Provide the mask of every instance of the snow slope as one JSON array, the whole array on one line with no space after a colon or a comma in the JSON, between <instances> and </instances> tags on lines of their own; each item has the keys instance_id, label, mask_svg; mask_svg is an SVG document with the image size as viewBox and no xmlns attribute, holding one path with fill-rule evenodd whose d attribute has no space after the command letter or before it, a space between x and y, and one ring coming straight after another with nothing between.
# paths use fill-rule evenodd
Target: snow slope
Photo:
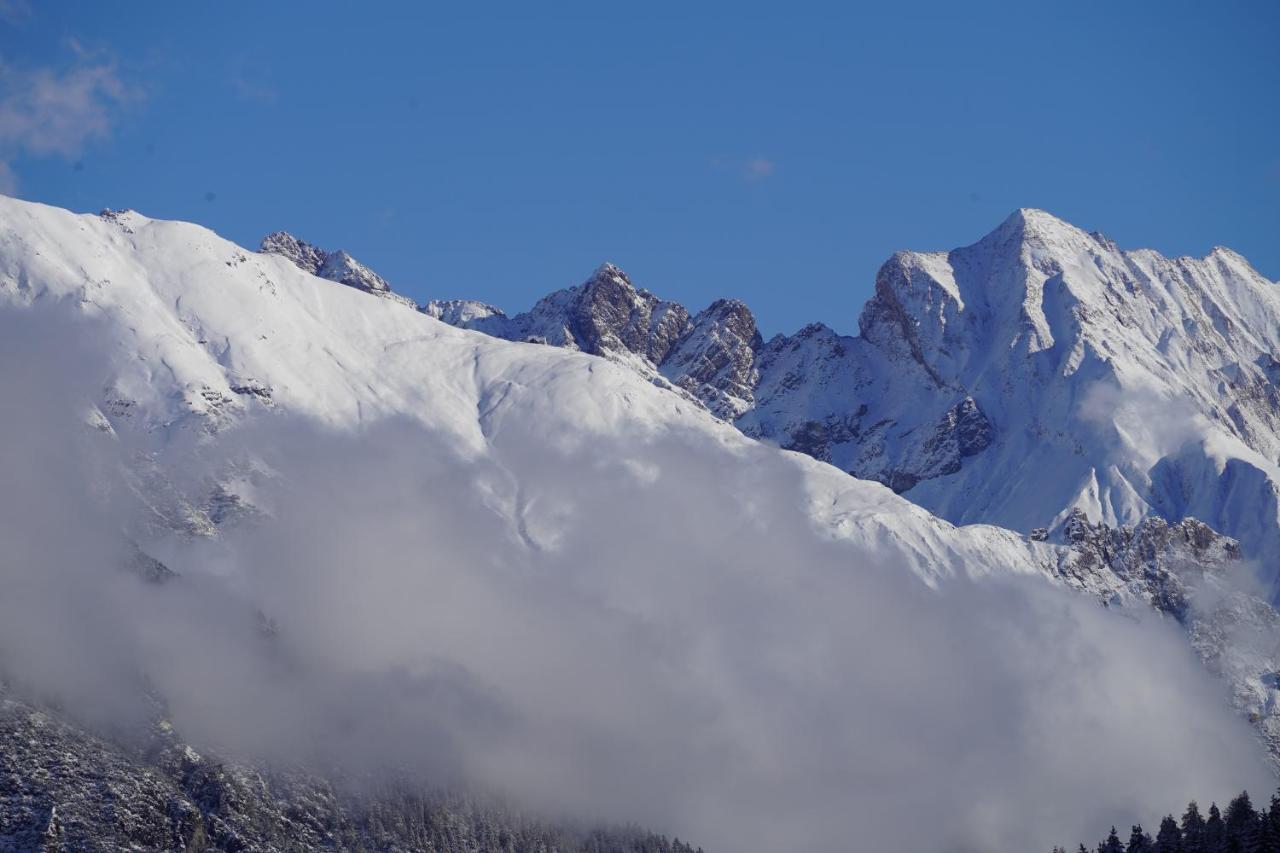
<instances>
[{"instance_id":1,"label":"snow slope","mask_svg":"<svg viewBox=\"0 0 1280 853\"><path fill-rule=\"evenodd\" d=\"M750 447L752 442L687 399L667 393L615 363L552 347L510 343L447 325L396 301L372 298L354 288L322 286L281 256L250 253L196 225L152 220L132 212L93 216L0 198L0 299L11 306L59 302L108 324L115 382L104 390L100 413L113 429L145 433L162 446L187 446L231 425L249 411L269 409L303 416L334 429L354 429L385 419L408 418L447 437L466 455L483 455L501 436L506 419L534 420L545 434L570 444L606 435L624 442L649 440L664 433L694 431L731 450ZM927 580L958 573L1037 572L1043 548L1014 533L989 527L956 529L875 483L856 480L797 454L791 460L810 487L816 522L842 537L870 542L896 541L915 572Z\"/></svg>"}]
</instances>

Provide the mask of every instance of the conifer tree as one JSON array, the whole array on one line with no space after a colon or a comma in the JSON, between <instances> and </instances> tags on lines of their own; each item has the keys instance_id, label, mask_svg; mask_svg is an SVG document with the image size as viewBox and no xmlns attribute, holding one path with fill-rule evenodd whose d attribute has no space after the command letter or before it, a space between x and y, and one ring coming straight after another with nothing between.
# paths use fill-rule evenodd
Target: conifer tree
<instances>
[{"instance_id":1,"label":"conifer tree","mask_svg":"<svg viewBox=\"0 0 1280 853\"><path fill-rule=\"evenodd\" d=\"M1153 845L1151 837L1143 831L1141 825L1134 825L1131 829L1131 833L1128 844L1126 848L1126 853L1150 853Z\"/></svg>"},{"instance_id":2,"label":"conifer tree","mask_svg":"<svg viewBox=\"0 0 1280 853\"><path fill-rule=\"evenodd\" d=\"M1125 853L1125 848L1119 838L1116 828L1113 826L1107 838L1098 845L1098 853Z\"/></svg>"},{"instance_id":3,"label":"conifer tree","mask_svg":"<svg viewBox=\"0 0 1280 853\"><path fill-rule=\"evenodd\" d=\"M1280 791L1272 795L1269 808L1261 820L1263 828L1260 834L1259 846L1262 853L1280 853Z\"/></svg>"},{"instance_id":4,"label":"conifer tree","mask_svg":"<svg viewBox=\"0 0 1280 853\"><path fill-rule=\"evenodd\" d=\"M1258 841L1258 816L1246 790L1230 802L1224 820L1225 850L1229 853L1257 853Z\"/></svg>"},{"instance_id":5,"label":"conifer tree","mask_svg":"<svg viewBox=\"0 0 1280 853\"><path fill-rule=\"evenodd\" d=\"M1162 821L1154 843L1154 853L1183 853L1182 832L1172 815L1167 815Z\"/></svg>"},{"instance_id":6,"label":"conifer tree","mask_svg":"<svg viewBox=\"0 0 1280 853\"><path fill-rule=\"evenodd\" d=\"M1207 853L1205 843L1205 821L1200 812L1197 803L1193 800L1189 804L1182 818L1181 829L1183 840L1183 853Z\"/></svg>"},{"instance_id":7,"label":"conifer tree","mask_svg":"<svg viewBox=\"0 0 1280 853\"><path fill-rule=\"evenodd\" d=\"M1211 803L1204 829L1204 847L1205 853L1224 853L1225 831L1220 811L1215 803Z\"/></svg>"}]
</instances>

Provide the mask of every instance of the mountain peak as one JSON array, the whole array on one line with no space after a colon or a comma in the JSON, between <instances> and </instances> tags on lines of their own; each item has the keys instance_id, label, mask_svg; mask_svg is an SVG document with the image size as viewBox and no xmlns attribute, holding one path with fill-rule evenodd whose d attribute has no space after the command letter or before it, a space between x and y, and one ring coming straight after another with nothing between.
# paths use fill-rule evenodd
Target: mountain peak
<instances>
[{"instance_id":1,"label":"mountain peak","mask_svg":"<svg viewBox=\"0 0 1280 853\"><path fill-rule=\"evenodd\" d=\"M1072 224L1046 211L1036 208L1024 207L1016 210L1006 218L996 230L984 240L996 235L1007 237L1016 235L1024 239L1059 235L1064 236L1087 236L1086 232Z\"/></svg>"},{"instance_id":2,"label":"mountain peak","mask_svg":"<svg viewBox=\"0 0 1280 853\"><path fill-rule=\"evenodd\" d=\"M450 325L466 328L475 328L478 323L493 318L503 322L507 319L506 315L500 308L477 300L455 299L451 300L431 300L420 308L421 312Z\"/></svg>"},{"instance_id":3,"label":"mountain peak","mask_svg":"<svg viewBox=\"0 0 1280 853\"><path fill-rule=\"evenodd\" d=\"M359 262L344 250L338 250L327 255L318 275L323 278L338 282L364 291L385 294L391 292L391 287L387 281Z\"/></svg>"},{"instance_id":4,"label":"mountain peak","mask_svg":"<svg viewBox=\"0 0 1280 853\"><path fill-rule=\"evenodd\" d=\"M326 252L303 241L286 231L276 231L265 236L260 243L259 252L266 254L275 254L286 258L299 268L314 275L318 274L326 259Z\"/></svg>"},{"instance_id":5,"label":"mountain peak","mask_svg":"<svg viewBox=\"0 0 1280 853\"><path fill-rule=\"evenodd\" d=\"M286 258L302 270L316 276L367 292L382 295L392 295L392 290L388 282L342 249L330 252L308 243L285 231L276 231L263 238L258 249L261 253L279 255Z\"/></svg>"},{"instance_id":6,"label":"mountain peak","mask_svg":"<svg viewBox=\"0 0 1280 853\"><path fill-rule=\"evenodd\" d=\"M619 267L611 262L606 261L596 268L584 284L589 285L599 282L610 282L622 284L629 288L635 288L628 275Z\"/></svg>"}]
</instances>

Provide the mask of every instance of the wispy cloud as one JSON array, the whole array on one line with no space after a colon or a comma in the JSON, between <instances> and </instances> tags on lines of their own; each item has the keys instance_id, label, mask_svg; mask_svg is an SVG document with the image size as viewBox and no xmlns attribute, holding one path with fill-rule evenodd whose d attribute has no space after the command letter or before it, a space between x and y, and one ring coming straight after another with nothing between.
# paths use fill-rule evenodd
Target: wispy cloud
<instances>
[{"instance_id":1,"label":"wispy cloud","mask_svg":"<svg viewBox=\"0 0 1280 853\"><path fill-rule=\"evenodd\" d=\"M72 40L69 45L76 58L72 65L63 69L44 67L26 69L0 64L0 188L11 193L16 189L17 182L11 162L20 155L78 157L88 143L108 137L113 129L118 108L140 97L139 91L121 78L114 60L89 52Z\"/></svg>"},{"instance_id":2,"label":"wispy cloud","mask_svg":"<svg viewBox=\"0 0 1280 853\"><path fill-rule=\"evenodd\" d=\"M231 90L240 100L269 105L279 101L280 92L274 83L270 63L265 57L239 54L230 58L228 65L228 82Z\"/></svg>"},{"instance_id":3,"label":"wispy cloud","mask_svg":"<svg viewBox=\"0 0 1280 853\"><path fill-rule=\"evenodd\" d=\"M742 177L749 182L757 182L773 176L775 170L775 164L772 160L762 157L755 157L748 160L742 168Z\"/></svg>"},{"instance_id":4,"label":"wispy cloud","mask_svg":"<svg viewBox=\"0 0 1280 853\"><path fill-rule=\"evenodd\" d=\"M735 157L717 156L712 158L710 165L714 171L726 173L748 183L757 183L772 177L776 171L776 161L763 156L744 157Z\"/></svg>"},{"instance_id":5,"label":"wispy cloud","mask_svg":"<svg viewBox=\"0 0 1280 853\"><path fill-rule=\"evenodd\" d=\"M231 78L231 85L233 90L240 99L267 104L275 103L278 98L278 93L276 89L258 80L245 75L237 74Z\"/></svg>"}]
</instances>

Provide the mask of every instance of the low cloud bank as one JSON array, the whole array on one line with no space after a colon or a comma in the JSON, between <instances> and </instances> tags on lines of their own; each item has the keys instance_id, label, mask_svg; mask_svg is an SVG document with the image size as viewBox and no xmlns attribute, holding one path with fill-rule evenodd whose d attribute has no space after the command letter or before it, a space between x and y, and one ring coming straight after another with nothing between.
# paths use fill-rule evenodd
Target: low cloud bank
<instances>
[{"instance_id":1,"label":"low cloud bank","mask_svg":"<svg viewBox=\"0 0 1280 853\"><path fill-rule=\"evenodd\" d=\"M183 443L180 489L194 490L232 472L264 515L230 524L218 540L146 542L179 576L159 585L117 568L129 556L125 535L149 509L120 472L137 469L144 448L169 464L168 452L80 426L85 405L103 386L84 334L28 317L0 333L0 393L9 413L0 425L0 542L0 668L15 685L106 727L124 727L150 712L143 691L163 697L174 724L192 743L259 760L336 762L354 771L411 770L431 782L488 788L550 813L637 822L720 851L1033 850L1093 837L1113 823L1152 819L1192 797L1221 800L1246 786L1260 795L1274 784L1250 729L1225 706L1225 691L1202 672L1174 626L1149 613L1111 611L1036 579L949 583L931 592L900 566L893 544L873 553L826 539L811 527L797 467L768 447L735 452L693 435L671 435L637 446L601 440L568 452L527 424L507 423L484 460L461 460L443 439L408 424L384 423L354 435L337 435L284 416L256 419L203 445Z\"/></svg>"}]
</instances>

